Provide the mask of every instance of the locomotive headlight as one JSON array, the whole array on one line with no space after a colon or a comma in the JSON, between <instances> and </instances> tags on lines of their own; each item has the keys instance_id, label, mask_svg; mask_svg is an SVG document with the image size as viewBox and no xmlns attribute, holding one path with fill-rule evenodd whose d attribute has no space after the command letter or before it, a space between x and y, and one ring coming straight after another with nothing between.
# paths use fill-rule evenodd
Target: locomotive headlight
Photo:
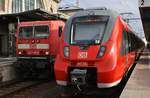
<instances>
[{"instance_id":1,"label":"locomotive headlight","mask_svg":"<svg viewBox=\"0 0 150 98\"><path fill-rule=\"evenodd\" d=\"M22 54L22 52L18 52L18 54Z\"/></svg>"},{"instance_id":2,"label":"locomotive headlight","mask_svg":"<svg viewBox=\"0 0 150 98\"><path fill-rule=\"evenodd\" d=\"M47 55L50 53L47 51L44 53Z\"/></svg>"},{"instance_id":3,"label":"locomotive headlight","mask_svg":"<svg viewBox=\"0 0 150 98\"><path fill-rule=\"evenodd\" d=\"M102 57L104 55L106 48L105 46L101 46L97 55L97 58Z\"/></svg>"},{"instance_id":4,"label":"locomotive headlight","mask_svg":"<svg viewBox=\"0 0 150 98\"><path fill-rule=\"evenodd\" d=\"M69 48L70 47L66 46L64 48L64 55L65 57L69 57Z\"/></svg>"},{"instance_id":5,"label":"locomotive headlight","mask_svg":"<svg viewBox=\"0 0 150 98\"><path fill-rule=\"evenodd\" d=\"M36 40L36 43L40 43L40 40Z\"/></svg>"}]
</instances>

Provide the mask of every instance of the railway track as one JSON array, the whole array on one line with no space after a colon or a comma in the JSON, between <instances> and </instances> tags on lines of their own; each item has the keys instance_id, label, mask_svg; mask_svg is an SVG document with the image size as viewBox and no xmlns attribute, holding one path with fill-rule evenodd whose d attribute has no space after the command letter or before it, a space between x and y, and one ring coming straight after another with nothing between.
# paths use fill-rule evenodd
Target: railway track
<instances>
[{"instance_id":1,"label":"railway track","mask_svg":"<svg viewBox=\"0 0 150 98\"><path fill-rule=\"evenodd\" d=\"M1 85L0 86L0 98L5 98L11 94L21 91L26 89L40 84L44 82L45 81L15 81Z\"/></svg>"},{"instance_id":2,"label":"railway track","mask_svg":"<svg viewBox=\"0 0 150 98\"><path fill-rule=\"evenodd\" d=\"M4 98L55 98L55 97L58 93L58 89L57 89L55 81L48 81L46 82L40 83L40 84L29 87L25 89L23 89L14 93L7 95L8 96Z\"/></svg>"},{"instance_id":3,"label":"railway track","mask_svg":"<svg viewBox=\"0 0 150 98\"><path fill-rule=\"evenodd\" d=\"M12 85L18 82L21 82L21 80L13 79L15 80L12 80L4 82L0 82L0 89L6 86Z\"/></svg>"},{"instance_id":4,"label":"railway track","mask_svg":"<svg viewBox=\"0 0 150 98\"><path fill-rule=\"evenodd\" d=\"M12 63L16 62L16 58L0 58L0 67L5 67L3 66L9 65L7 66L14 64Z\"/></svg>"}]
</instances>

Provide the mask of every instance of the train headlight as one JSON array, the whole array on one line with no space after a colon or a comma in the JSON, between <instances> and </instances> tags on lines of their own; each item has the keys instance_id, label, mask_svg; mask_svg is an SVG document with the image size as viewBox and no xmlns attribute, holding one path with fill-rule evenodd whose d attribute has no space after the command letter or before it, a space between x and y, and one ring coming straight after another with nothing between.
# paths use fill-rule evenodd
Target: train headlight
<instances>
[{"instance_id":1,"label":"train headlight","mask_svg":"<svg viewBox=\"0 0 150 98\"><path fill-rule=\"evenodd\" d=\"M106 48L105 46L101 46L97 55L97 58L102 57L104 55Z\"/></svg>"},{"instance_id":2,"label":"train headlight","mask_svg":"<svg viewBox=\"0 0 150 98\"><path fill-rule=\"evenodd\" d=\"M22 54L22 52L18 52L18 54Z\"/></svg>"},{"instance_id":3,"label":"train headlight","mask_svg":"<svg viewBox=\"0 0 150 98\"><path fill-rule=\"evenodd\" d=\"M36 43L40 43L40 40L36 40Z\"/></svg>"},{"instance_id":4,"label":"train headlight","mask_svg":"<svg viewBox=\"0 0 150 98\"><path fill-rule=\"evenodd\" d=\"M66 46L64 48L64 55L65 57L69 57L69 48L70 47Z\"/></svg>"},{"instance_id":5,"label":"train headlight","mask_svg":"<svg viewBox=\"0 0 150 98\"><path fill-rule=\"evenodd\" d=\"M44 53L47 55L49 55L49 52L47 51Z\"/></svg>"}]
</instances>

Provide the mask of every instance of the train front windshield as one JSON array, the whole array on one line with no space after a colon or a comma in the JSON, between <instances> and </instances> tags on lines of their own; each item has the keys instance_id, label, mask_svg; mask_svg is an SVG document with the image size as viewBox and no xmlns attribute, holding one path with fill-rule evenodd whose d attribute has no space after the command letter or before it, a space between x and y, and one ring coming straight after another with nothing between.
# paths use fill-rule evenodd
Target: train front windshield
<instances>
[{"instance_id":1,"label":"train front windshield","mask_svg":"<svg viewBox=\"0 0 150 98\"><path fill-rule=\"evenodd\" d=\"M49 35L49 27L47 26L23 26L25 27L20 27L19 30L19 38L47 38Z\"/></svg>"},{"instance_id":2,"label":"train front windshield","mask_svg":"<svg viewBox=\"0 0 150 98\"><path fill-rule=\"evenodd\" d=\"M87 17L83 17L75 18L73 21L71 32L71 43L74 44L100 44L100 42L102 38L105 31L106 26L108 21L108 17L106 16L85 16Z\"/></svg>"},{"instance_id":3,"label":"train front windshield","mask_svg":"<svg viewBox=\"0 0 150 98\"><path fill-rule=\"evenodd\" d=\"M38 38L47 38L49 35L49 27L47 26L35 26L34 33L35 37Z\"/></svg>"}]
</instances>

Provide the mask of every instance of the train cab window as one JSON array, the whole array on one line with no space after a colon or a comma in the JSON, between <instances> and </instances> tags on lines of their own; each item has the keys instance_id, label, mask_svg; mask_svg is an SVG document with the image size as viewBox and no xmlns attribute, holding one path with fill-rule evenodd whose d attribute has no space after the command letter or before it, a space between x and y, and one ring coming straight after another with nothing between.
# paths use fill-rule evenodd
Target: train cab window
<instances>
[{"instance_id":1,"label":"train cab window","mask_svg":"<svg viewBox=\"0 0 150 98\"><path fill-rule=\"evenodd\" d=\"M31 26L27 26L23 27L20 27L19 30L19 38L31 38L33 34L33 27Z\"/></svg>"},{"instance_id":2,"label":"train cab window","mask_svg":"<svg viewBox=\"0 0 150 98\"><path fill-rule=\"evenodd\" d=\"M49 27L47 26L35 26L34 29L34 36L37 38L47 38L49 35Z\"/></svg>"},{"instance_id":3,"label":"train cab window","mask_svg":"<svg viewBox=\"0 0 150 98\"><path fill-rule=\"evenodd\" d=\"M128 44L128 36L126 30L123 30L122 35L122 42L121 51L121 55L126 55L128 52L128 47L129 49Z\"/></svg>"},{"instance_id":4,"label":"train cab window","mask_svg":"<svg viewBox=\"0 0 150 98\"><path fill-rule=\"evenodd\" d=\"M88 16L90 17L82 17L74 19L71 32L71 44L82 44L80 43L87 44L100 44L100 41L104 32L105 32L106 25L108 21L108 17L106 16L98 16L92 17Z\"/></svg>"}]
</instances>

